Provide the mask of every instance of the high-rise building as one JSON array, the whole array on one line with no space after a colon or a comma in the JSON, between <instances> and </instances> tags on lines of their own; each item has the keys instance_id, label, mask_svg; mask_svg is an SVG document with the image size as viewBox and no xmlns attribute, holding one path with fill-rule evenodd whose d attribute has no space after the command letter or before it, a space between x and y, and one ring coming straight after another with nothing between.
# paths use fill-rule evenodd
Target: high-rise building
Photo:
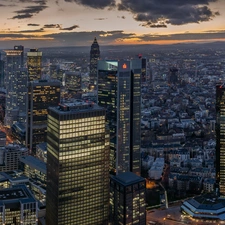
<instances>
[{"instance_id":1,"label":"high-rise building","mask_svg":"<svg viewBox=\"0 0 225 225\"><path fill-rule=\"evenodd\" d=\"M143 57L142 54L139 54L138 57L141 61L141 81L143 85L147 80L147 58Z\"/></svg>"},{"instance_id":2,"label":"high-rise building","mask_svg":"<svg viewBox=\"0 0 225 225\"><path fill-rule=\"evenodd\" d=\"M102 225L108 224L109 196L109 136L105 126L105 110L97 105L84 102L78 100L75 102L62 104L57 107L49 107L48 123L47 146L47 184L46 207L46 224L51 225L70 225L79 224L91 225L95 224Z\"/></svg>"},{"instance_id":3,"label":"high-rise building","mask_svg":"<svg viewBox=\"0 0 225 225\"><path fill-rule=\"evenodd\" d=\"M27 54L27 61L28 77L28 81L40 80L41 79L42 63L42 52L38 51L38 49L30 49L29 53L28 51Z\"/></svg>"},{"instance_id":4,"label":"high-rise building","mask_svg":"<svg viewBox=\"0 0 225 225\"><path fill-rule=\"evenodd\" d=\"M169 84L177 84L178 82L178 69L175 67L171 67L170 70L169 77L169 81L168 79Z\"/></svg>"},{"instance_id":5,"label":"high-rise building","mask_svg":"<svg viewBox=\"0 0 225 225\"><path fill-rule=\"evenodd\" d=\"M91 46L90 55L90 80L89 87L91 90L96 89L97 81L97 69L98 61L100 58L100 54L99 45L96 38L95 38Z\"/></svg>"},{"instance_id":6,"label":"high-rise building","mask_svg":"<svg viewBox=\"0 0 225 225\"><path fill-rule=\"evenodd\" d=\"M57 80L40 80L36 81L29 82L28 87L28 95L27 112L26 141L26 145L34 155L36 151L36 145L42 142L46 142L47 134L47 123L48 107L53 106L57 106L60 102L60 92L61 82Z\"/></svg>"},{"instance_id":7,"label":"high-rise building","mask_svg":"<svg viewBox=\"0 0 225 225\"><path fill-rule=\"evenodd\" d=\"M21 70L16 73L17 77L17 101L18 113L18 117L17 121L25 123L26 119L26 112L27 88L27 70L24 68L21 69Z\"/></svg>"},{"instance_id":8,"label":"high-rise building","mask_svg":"<svg viewBox=\"0 0 225 225\"><path fill-rule=\"evenodd\" d=\"M141 170L140 161L140 148L141 136L140 132L141 126L140 127L141 115L141 61L137 58L136 60L126 61L99 61L98 66L98 104L106 109L106 122L110 129L110 171L112 174L131 171L139 175Z\"/></svg>"},{"instance_id":9,"label":"high-rise building","mask_svg":"<svg viewBox=\"0 0 225 225\"><path fill-rule=\"evenodd\" d=\"M15 47L14 45L14 50L18 50L21 51L21 63L23 68L24 66L24 46L20 45L16 45Z\"/></svg>"},{"instance_id":10,"label":"high-rise building","mask_svg":"<svg viewBox=\"0 0 225 225\"><path fill-rule=\"evenodd\" d=\"M1 53L0 55L0 87L5 87L5 77L4 74L5 76L4 69L5 63L1 58Z\"/></svg>"},{"instance_id":11,"label":"high-rise building","mask_svg":"<svg viewBox=\"0 0 225 225\"><path fill-rule=\"evenodd\" d=\"M3 147L0 147L0 171L3 172L9 171L18 170L19 166L19 158L28 154L28 149L24 146L16 144L9 144Z\"/></svg>"},{"instance_id":12,"label":"high-rise building","mask_svg":"<svg viewBox=\"0 0 225 225\"><path fill-rule=\"evenodd\" d=\"M65 87L65 88L67 91L70 98L81 98L81 72L77 71L72 72L70 71L66 71L64 75Z\"/></svg>"},{"instance_id":13,"label":"high-rise building","mask_svg":"<svg viewBox=\"0 0 225 225\"><path fill-rule=\"evenodd\" d=\"M225 86L223 85L217 85L216 88L216 176L217 182L219 185L219 192L223 195L225 195L225 163L224 165L225 159L225 119L224 121L225 115Z\"/></svg>"},{"instance_id":14,"label":"high-rise building","mask_svg":"<svg viewBox=\"0 0 225 225\"><path fill-rule=\"evenodd\" d=\"M22 68L23 68L23 50L15 49L11 50L4 50L6 54L5 75L6 98L6 102L5 119L5 125L10 126L15 122L17 121L18 113L19 113L18 102L18 95L20 92L18 82L21 82L26 84L26 77L24 81L24 75L20 76Z\"/></svg>"},{"instance_id":15,"label":"high-rise building","mask_svg":"<svg viewBox=\"0 0 225 225\"><path fill-rule=\"evenodd\" d=\"M38 203L35 199L34 197L26 186L27 185L16 185L12 187L14 188L9 188L1 190L0 191L0 224L4 225L15 224L22 224L37 225L38 223Z\"/></svg>"},{"instance_id":16,"label":"high-rise building","mask_svg":"<svg viewBox=\"0 0 225 225\"><path fill-rule=\"evenodd\" d=\"M145 205L146 207L145 198L145 179L131 172L125 172L115 176L111 176L110 181L110 224L115 225L121 224L126 225L134 224L139 225L146 225L146 212Z\"/></svg>"}]
</instances>

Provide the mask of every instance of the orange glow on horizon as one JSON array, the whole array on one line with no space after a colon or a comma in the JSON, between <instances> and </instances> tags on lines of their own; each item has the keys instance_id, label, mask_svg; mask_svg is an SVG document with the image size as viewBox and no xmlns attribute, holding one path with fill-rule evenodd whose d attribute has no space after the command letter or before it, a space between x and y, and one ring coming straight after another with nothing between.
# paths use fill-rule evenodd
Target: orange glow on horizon
<instances>
[{"instance_id":1,"label":"orange glow on horizon","mask_svg":"<svg viewBox=\"0 0 225 225\"><path fill-rule=\"evenodd\" d=\"M140 41L134 41L130 39L123 39L123 41L118 41L118 40L111 44L122 45L137 45L148 44L165 45L173 44L184 43L206 43L220 41L225 41L225 38L221 38L219 39L205 39L187 40L158 40L144 41L138 40Z\"/></svg>"}]
</instances>

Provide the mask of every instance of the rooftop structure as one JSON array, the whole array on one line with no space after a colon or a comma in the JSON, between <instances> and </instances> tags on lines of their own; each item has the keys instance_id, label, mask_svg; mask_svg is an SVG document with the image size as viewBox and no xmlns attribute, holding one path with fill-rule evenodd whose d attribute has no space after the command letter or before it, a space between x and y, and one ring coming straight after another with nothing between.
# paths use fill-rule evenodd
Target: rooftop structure
<instances>
[{"instance_id":1,"label":"rooftop structure","mask_svg":"<svg viewBox=\"0 0 225 225\"><path fill-rule=\"evenodd\" d=\"M181 206L181 211L182 211L190 215L191 217L200 219L214 219L225 220L225 199L219 198L213 194L204 194L206 195L199 196L186 200Z\"/></svg>"},{"instance_id":2,"label":"rooftop structure","mask_svg":"<svg viewBox=\"0 0 225 225\"><path fill-rule=\"evenodd\" d=\"M29 191L25 185L17 185L13 187L13 188L0 190L0 223L3 224L24 224L37 225L38 218L37 217L38 207L37 202L34 198L30 191Z\"/></svg>"}]
</instances>

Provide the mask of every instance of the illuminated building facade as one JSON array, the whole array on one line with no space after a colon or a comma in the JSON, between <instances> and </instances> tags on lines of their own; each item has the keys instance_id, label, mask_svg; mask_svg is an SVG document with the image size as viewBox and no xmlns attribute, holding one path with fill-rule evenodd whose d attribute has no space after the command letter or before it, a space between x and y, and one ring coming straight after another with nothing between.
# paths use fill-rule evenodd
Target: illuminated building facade
<instances>
[{"instance_id":1,"label":"illuminated building facade","mask_svg":"<svg viewBox=\"0 0 225 225\"><path fill-rule=\"evenodd\" d=\"M81 72L77 71L72 72L68 71L66 71L64 76L66 77L64 77L65 83L65 87L68 92L69 95L73 98L73 97L75 98L79 98L79 92L81 96Z\"/></svg>"},{"instance_id":2,"label":"illuminated building facade","mask_svg":"<svg viewBox=\"0 0 225 225\"><path fill-rule=\"evenodd\" d=\"M120 224L127 225L133 224L140 225L146 225L145 192L145 179L131 172L125 172L115 176L111 176L110 181L110 221L112 225L116 225Z\"/></svg>"},{"instance_id":3,"label":"illuminated building facade","mask_svg":"<svg viewBox=\"0 0 225 225\"><path fill-rule=\"evenodd\" d=\"M56 81L46 80L35 81L29 82L28 89L27 115L26 145L32 152L34 155L36 151L36 145L42 142L46 142L47 134L47 123L48 107L53 106L57 106L60 102L60 89L61 85L60 81L54 80Z\"/></svg>"},{"instance_id":4,"label":"illuminated building facade","mask_svg":"<svg viewBox=\"0 0 225 225\"><path fill-rule=\"evenodd\" d=\"M140 55L139 53L138 58L141 59L141 81L143 85L147 80L147 60L144 56L143 58L141 53Z\"/></svg>"},{"instance_id":5,"label":"illuminated building facade","mask_svg":"<svg viewBox=\"0 0 225 225\"><path fill-rule=\"evenodd\" d=\"M72 225L76 224L95 225L104 225L108 224L109 202L109 136L106 131L105 124L105 109L93 104L78 101L71 103L65 103L56 107L49 107L47 144L47 184L46 207L46 224L51 225Z\"/></svg>"},{"instance_id":6,"label":"illuminated building facade","mask_svg":"<svg viewBox=\"0 0 225 225\"><path fill-rule=\"evenodd\" d=\"M6 98L5 122L4 120L5 125L10 126L15 122L17 121L18 113L19 113L18 102L18 94L20 94L20 88L19 83L22 82L26 85L26 77L23 76L23 50L15 49L11 50L4 50L6 54L5 75Z\"/></svg>"},{"instance_id":7,"label":"illuminated building facade","mask_svg":"<svg viewBox=\"0 0 225 225\"><path fill-rule=\"evenodd\" d=\"M12 188L11 188L0 190L0 224L4 225L21 224L37 225L38 223L38 203L33 196L29 190L26 186L27 185L17 185Z\"/></svg>"},{"instance_id":8,"label":"illuminated building facade","mask_svg":"<svg viewBox=\"0 0 225 225\"><path fill-rule=\"evenodd\" d=\"M89 87L91 90L96 89L97 81L97 69L98 61L100 58L100 51L98 43L96 38L95 38L92 45L91 44L90 57L90 80Z\"/></svg>"},{"instance_id":9,"label":"illuminated building facade","mask_svg":"<svg viewBox=\"0 0 225 225\"><path fill-rule=\"evenodd\" d=\"M140 59L129 61L99 61L98 66L98 104L106 109L106 122L110 129L110 171L112 174L131 171L139 175L141 171L140 158L140 147L141 137L140 132L141 108L141 63Z\"/></svg>"},{"instance_id":10,"label":"illuminated building facade","mask_svg":"<svg viewBox=\"0 0 225 225\"><path fill-rule=\"evenodd\" d=\"M38 51L38 49L30 49L29 53L28 51L27 54L27 61L28 77L28 81L40 80L41 79L42 61L42 52Z\"/></svg>"},{"instance_id":11,"label":"illuminated building facade","mask_svg":"<svg viewBox=\"0 0 225 225\"><path fill-rule=\"evenodd\" d=\"M225 195L225 86L223 85L217 85L216 88L216 175L217 183L219 184L219 188L220 194Z\"/></svg>"}]
</instances>

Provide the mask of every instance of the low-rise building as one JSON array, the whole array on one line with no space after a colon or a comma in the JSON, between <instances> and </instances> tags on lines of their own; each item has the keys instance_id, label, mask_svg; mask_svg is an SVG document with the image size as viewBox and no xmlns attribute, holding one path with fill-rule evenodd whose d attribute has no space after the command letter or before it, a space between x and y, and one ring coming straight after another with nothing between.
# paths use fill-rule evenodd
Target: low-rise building
<instances>
[{"instance_id":1,"label":"low-rise building","mask_svg":"<svg viewBox=\"0 0 225 225\"><path fill-rule=\"evenodd\" d=\"M208 192L213 192L214 190L214 186L216 181L214 180L216 179L210 178L206 178L205 180L204 178L203 187L203 191Z\"/></svg>"},{"instance_id":2,"label":"low-rise building","mask_svg":"<svg viewBox=\"0 0 225 225\"><path fill-rule=\"evenodd\" d=\"M17 185L12 188L0 190L0 224L22 224L37 225L38 223L38 206L37 202L29 190L25 185Z\"/></svg>"}]
</instances>

